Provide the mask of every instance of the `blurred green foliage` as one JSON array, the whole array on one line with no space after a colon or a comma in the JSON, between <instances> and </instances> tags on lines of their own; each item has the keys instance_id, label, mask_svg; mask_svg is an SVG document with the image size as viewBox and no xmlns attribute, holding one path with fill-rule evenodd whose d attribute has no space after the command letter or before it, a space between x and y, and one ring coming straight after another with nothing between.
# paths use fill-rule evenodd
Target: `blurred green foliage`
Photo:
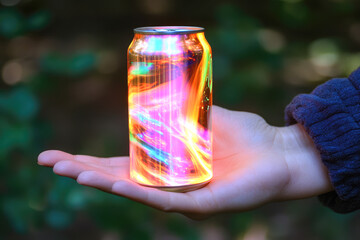
<instances>
[{"instance_id":1,"label":"blurred green foliage","mask_svg":"<svg viewBox=\"0 0 360 240\"><path fill-rule=\"evenodd\" d=\"M30 15L25 17L18 9L14 8L2 8L0 11L0 35L7 38L10 38L22 35L32 31L39 30L43 29L49 23L50 13L44 10L37 11Z\"/></svg>"},{"instance_id":2,"label":"blurred green foliage","mask_svg":"<svg viewBox=\"0 0 360 240\"><path fill-rule=\"evenodd\" d=\"M315 86L332 77L345 76L360 65L360 3L348 0L314 1L296 0L247 1L235 2L198 1L189 6L182 1L150 0L110 2L86 1L28 1L0 0L0 45L1 78L0 83L0 223L0 238L9 239L249 239L254 235L262 239L358 239L360 235L358 227L360 219L356 214L338 215L324 208L314 199L270 205L251 212L218 216L202 222L194 222L176 214L162 213L131 201L78 185L72 180L54 175L50 169L37 166L36 159L39 152L53 147L75 153L103 156L124 155L128 153L126 68L126 49L132 38L132 28L147 25L198 25L206 27L206 37L213 49L214 77L214 102L219 105L240 110L256 112L272 124L283 125L283 108L297 93L310 91Z\"/></svg>"},{"instance_id":3,"label":"blurred green foliage","mask_svg":"<svg viewBox=\"0 0 360 240\"><path fill-rule=\"evenodd\" d=\"M4 92L5 93L0 94L0 131L3 136L0 141L0 159L5 160L13 150L18 149L26 149L31 144L32 132L33 130L31 124L28 123L33 119L37 112L38 108L38 103L35 96L31 92L24 88L17 88L8 93Z\"/></svg>"},{"instance_id":4,"label":"blurred green foliage","mask_svg":"<svg viewBox=\"0 0 360 240\"><path fill-rule=\"evenodd\" d=\"M96 58L93 53L89 52L85 52L81 53L77 53L73 55L69 56L62 56L56 53L51 53L43 57L40 61L41 66L44 72L55 75L59 76L65 75L72 76L76 76L81 75L86 73L94 67Z\"/></svg>"}]
</instances>

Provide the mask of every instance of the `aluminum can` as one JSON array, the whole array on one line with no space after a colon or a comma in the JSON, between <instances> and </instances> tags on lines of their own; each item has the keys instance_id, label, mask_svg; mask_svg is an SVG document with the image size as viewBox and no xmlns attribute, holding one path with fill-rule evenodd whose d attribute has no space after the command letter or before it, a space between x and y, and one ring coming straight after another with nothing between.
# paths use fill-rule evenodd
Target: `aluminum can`
<instances>
[{"instance_id":1,"label":"aluminum can","mask_svg":"<svg viewBox=\"0 0 360 240\"><path fill-rule=\"evenodd\" d=\"M212 165L212 129L211 118L212 96L212 55L211 48L204 35L204 28L184 26L162 26L160 27L143 27L134 29L135 35L128 49L128 90L130 157L130 178L139 184L169 191L185 192L199 188L207 184L213 176Z\"/></svg>"}]
</instances>

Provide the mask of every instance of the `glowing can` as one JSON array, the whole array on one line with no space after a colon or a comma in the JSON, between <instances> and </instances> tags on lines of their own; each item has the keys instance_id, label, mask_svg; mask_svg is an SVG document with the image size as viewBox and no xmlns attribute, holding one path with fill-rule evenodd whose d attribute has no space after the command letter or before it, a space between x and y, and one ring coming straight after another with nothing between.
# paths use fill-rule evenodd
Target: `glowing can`
<instances>
[{"instance_id":1,"label":"glowing can","mask_svg":"<svg viewBox=\"0 0 360 240\"><path fill-rule=\"evenodd\" d=\"M128 49L128 93L129 115L130 151L130 176L132 180L140 184L165 190L182 192L196 189L202 187L210 181L213 175L212 168L212 131L211 124L212 88L212 55L211 48L204 35L204 29L199 27L169 26L165 27L144 27L134 29L135 36Z\"/></svg>"}]
</instances>

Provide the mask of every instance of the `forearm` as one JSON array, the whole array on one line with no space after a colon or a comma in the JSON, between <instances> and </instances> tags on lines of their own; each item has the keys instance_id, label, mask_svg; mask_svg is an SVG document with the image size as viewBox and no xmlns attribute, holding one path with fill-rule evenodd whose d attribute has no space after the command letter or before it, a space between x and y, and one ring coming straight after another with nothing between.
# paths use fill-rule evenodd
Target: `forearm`
<instances>
[{"instance_id":1,"label":"forearm","mask_svg":"<svg viewBox=\"0 0 360 240\"><path fill-rule=\"evenodd\" d=\"M319 196L320 201L325 205L337 212L345 213L360 209L360 129L359 125L360 119L359 105L360 101L360 67L347 78L334 78L318 86L309 94L301 94L295 97L285 109L285 119L287 124L300 123L304 128L314 142L321 156L322 161L326 167L329 176L334 187L334 191Z\"/></svg>"},{"instance_id":2,"label":"forearm","mask_svg":"<svg viewBox=\"0 0 360 240\"><path fill-rule=\"evenodd\" d=\"M328 172L321 159L320 154L311 138L300 124L297 124L286 127L278 128L278 135L279 133L278 141L282 141L278 145L284 153L285 160L287 164L290 178L278 197L279 200L285 200L305 198L319 195L333 190L328 174Z\"/></svg>"}]
</instances>

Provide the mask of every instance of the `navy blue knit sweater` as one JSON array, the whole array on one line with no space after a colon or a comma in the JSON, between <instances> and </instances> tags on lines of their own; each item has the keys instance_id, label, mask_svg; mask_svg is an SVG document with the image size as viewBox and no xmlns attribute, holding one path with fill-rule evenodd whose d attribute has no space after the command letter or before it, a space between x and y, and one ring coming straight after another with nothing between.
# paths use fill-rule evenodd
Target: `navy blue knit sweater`
<instances>
[{"instance_id":1,"label":"navy blue knit sweater","mask_svg":"<svg viewBox=\"0 0 360 240\"><path fill-rule=\"evenodd\" d=\"M319 196L320 201L325 205L337 212L344 213L350 212L360 208L360 111L360 67L347 78L339 78L330 80L314 89L311 94L302 94L295 97L285 110L285 118L288 125L293 124L297 122L302 124L314 142L321 155L323 163L327 167L331 181L334 187L335 191L328 193Z\"/></svg>"}]
</instances>

